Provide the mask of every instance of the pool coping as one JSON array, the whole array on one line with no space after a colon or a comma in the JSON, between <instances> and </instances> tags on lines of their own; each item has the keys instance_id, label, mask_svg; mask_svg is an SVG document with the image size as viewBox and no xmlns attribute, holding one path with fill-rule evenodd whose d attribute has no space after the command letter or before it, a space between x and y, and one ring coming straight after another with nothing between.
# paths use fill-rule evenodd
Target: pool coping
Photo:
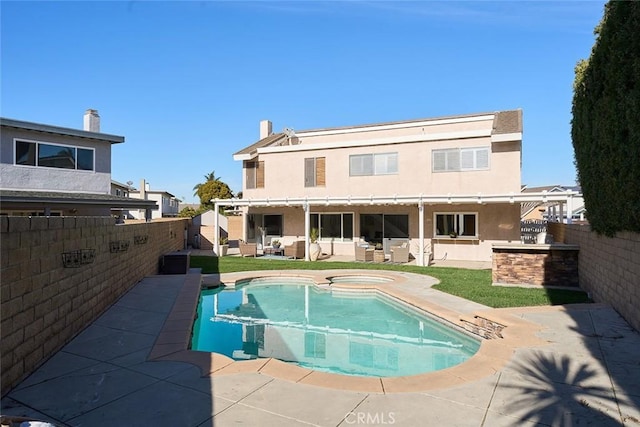
<instances>
[{"instance_id":1,"label":"pool coping","mask_svg":"<svg viewBox=\"0 0 640 427\"><path fill-rule=\"evenodd\" d=\"M525 312L544 310L554 307L522 307L502 309L485 309L464 313L432 302L417 294L407 291L406 286L419 279L425 289L439 281L429 276L380 270L375 272L358 270L288 270L284 271L251 271L219 275L219 281L230 287L239 281L252 278L290 277L311 280L320 287L328 286L353 290L375 290L461 327L464 321L480 318L501 325L500 338L483 340L477 353L468 360L458 365L438 371L402 377L371 377L349 376L312 370L271 358L236 361L222 354L199 351L189 349L191 334L203 281L200 273L188 273L174 304L147 358L148 361L159 360L191 363L199 367L202 376L214 376L242 373L257 373L292 382L329 388L382 394L423 391L459 385L493 375L504 367L518 348L547 345L548 343L535 335L544 327L518 318ZM341 283L331 286L328 277L351 275L392 278L393 282L365 284L357 283Z\"/></svg>"}]
</instances>

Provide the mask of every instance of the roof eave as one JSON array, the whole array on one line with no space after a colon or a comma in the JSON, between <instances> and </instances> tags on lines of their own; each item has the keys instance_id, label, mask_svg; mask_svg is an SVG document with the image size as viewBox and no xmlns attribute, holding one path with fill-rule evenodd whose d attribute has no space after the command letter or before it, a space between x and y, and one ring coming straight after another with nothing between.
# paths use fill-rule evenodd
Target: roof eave
<instances>
[{"instance_id":1,"label":"roof eave","mask_svg":"<svg viewBox=\"0 0 640 427\"><path fill-rule=\"evenodd\" d=\"M0 125L4 127L9 127L31 131L49 133L66 136L71 136L90 139L99 140L112 143L123 143L126 137L103 133L87 131L37 123L36 123L4 118L0 118Z\"/></svg>"},{"instance_id":2,"label":"roof eave","mask_svg":"<svg viewBox=\"0 0 640 427\"><path fill-rule=\"evenodd\" d=\"M521 142L522 140L522 132L515 132L517 133L495 134L491 135L491 142Z\"/></svg>"}]
</instances>

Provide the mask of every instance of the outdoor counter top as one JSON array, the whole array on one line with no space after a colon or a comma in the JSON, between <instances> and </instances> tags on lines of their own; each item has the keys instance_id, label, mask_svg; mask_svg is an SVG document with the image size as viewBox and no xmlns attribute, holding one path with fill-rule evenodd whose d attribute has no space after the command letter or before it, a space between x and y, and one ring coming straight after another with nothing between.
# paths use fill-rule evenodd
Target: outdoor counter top
<instances>
[{"instance_id":1,"label":"outdoor counter top","mask_svg":"<svg viewBox=\"0 0 640 427\"><path fill-rule=\"evenodd\" d=\"M574 251L579 250L579 245L559 243L543 244L510 243L502 243L498 244L493 244L491 249L506 250L517 250L538 251L561 250L569 250Z\"/></svg>"}]
</instances>

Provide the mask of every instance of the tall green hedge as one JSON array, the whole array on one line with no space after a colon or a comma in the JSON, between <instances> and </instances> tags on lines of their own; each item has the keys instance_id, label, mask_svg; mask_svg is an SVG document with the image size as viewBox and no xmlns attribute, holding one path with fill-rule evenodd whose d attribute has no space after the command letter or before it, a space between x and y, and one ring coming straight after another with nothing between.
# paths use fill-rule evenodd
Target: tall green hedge
<instances>
[{"instance_id":1,"label":"tall green hedge","mask_svg":"<svg viewBox=\"0 0 640 427\"><path fill-rule=\"evenodd\" d=\"M582 187L588 218L593 230L601 234L612 235L619 231L640 232L640 1L611 1L605 5L603 20L595 29L596 39L589 59L581 61L576 66L572 115L572 138L579 181Z\"/></svg>"}]
</instances>

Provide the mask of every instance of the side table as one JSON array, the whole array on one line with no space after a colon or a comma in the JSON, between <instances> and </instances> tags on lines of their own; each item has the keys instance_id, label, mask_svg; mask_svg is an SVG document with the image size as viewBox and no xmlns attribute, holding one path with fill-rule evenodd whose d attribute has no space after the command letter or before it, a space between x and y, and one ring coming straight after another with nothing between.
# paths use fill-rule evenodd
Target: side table
<instances>
[{"instance_id":1,"label":"side table","mask_svg":"<svg viewBox=\"0 0 640 427\"><path fill-rule=\"evenodd\" d=\"M381 263L385 262L385 254L384 250L375 250L374 252L373 261L377 263Z\"/></svg>"}]
</instances>

